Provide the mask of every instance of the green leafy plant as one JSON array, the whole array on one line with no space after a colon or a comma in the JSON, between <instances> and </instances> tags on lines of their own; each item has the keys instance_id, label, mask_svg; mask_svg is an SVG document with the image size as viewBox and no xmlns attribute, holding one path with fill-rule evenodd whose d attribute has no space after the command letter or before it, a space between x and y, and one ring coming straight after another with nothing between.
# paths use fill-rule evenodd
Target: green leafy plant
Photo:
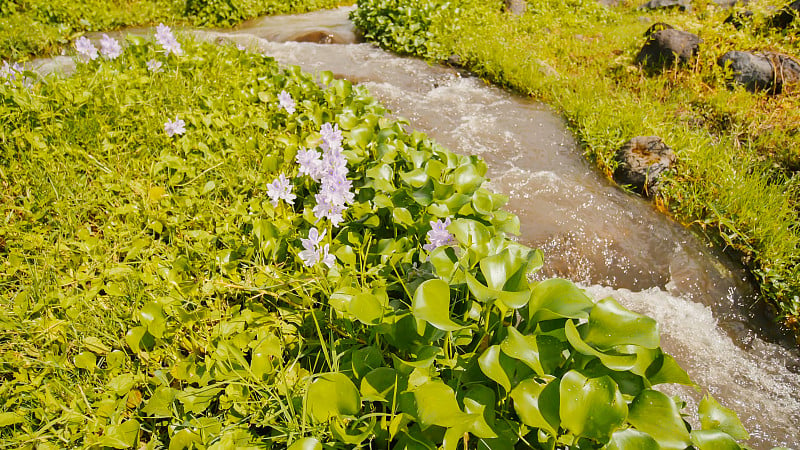
<instances>
[{"instance_id":1,"label":"green leafy plant","mask_svg":"<svg viewBox=\"0 0 800 450\"><path fill-rule=\"evenodd\" d=\"M5 215L0 234L3 281L0 285L0 405L0 439L5 447L222 448L270 447L307 448L513 448L520 444L535 448L682 448L715 449L748 437L735 415L709 397L700 406L701 430L691 430L681 417L682 403L651 389L660 383L692 383L671 357L660 349L657 323L606 298L596 303L569 281L558 279L530 283L528 274L542 267L542 254L506 238L520 228L517 217L501 209L507 199L484 188L486 166L478 157L454 154L385 115L385 110L363 89L324 71L317 80L293 67L281 68L270 58L224 47L182 41L184 55L166 54L148 40L129 38L119 59L79 62L74 76L0 85L0 169ZM353 195L340 221L317 214L322 186L296 164L301 151L322 147L333 154L340 145Z\"/></svg>"}]
</instances>

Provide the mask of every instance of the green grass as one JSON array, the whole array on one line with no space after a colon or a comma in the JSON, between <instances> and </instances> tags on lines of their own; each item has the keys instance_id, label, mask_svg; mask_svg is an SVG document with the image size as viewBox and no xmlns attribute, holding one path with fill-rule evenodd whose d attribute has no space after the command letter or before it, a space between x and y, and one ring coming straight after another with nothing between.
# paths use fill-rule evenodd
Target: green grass
<instances>
[{"instance_id":1,"label":"green grass","mask_svg":"<svg viewBox=\"0 0 800 450\"><path fill-rule=\"evenodd\" d=\"M55 54L70 46L73 41L84 33L98 31L108 31L133 26L152 26L161 22L171 25L179 24L216 27L232 26L244 20L264 15L299 13L326 8L332 8L353 2L346 0L294 0L290 1L270 0L131 0L118 1L98 0L81 1L62 0L4 0L0 5L0 60L23 61L33 57Z\"/></svg>"},{"instance_id":2,"label":"green grass","mask_svg":"<svg viewBox=\"0 0 800 450\"><path fill-rule=\"evenodd\" d=\"M324 72L315 77L229 45L196 44L179 36L185 55L166 55L151 38L128 37L120 58L78 62L75 74L0 84L0 376L0 449L124 448L149 449L312 449L473 447L550 449L562 444L597 450L608 444L675 442L739 449L748 436L735 414L706 396L697 411L702 428L690 430L680 415L683 403L651 388L660 383L694 384L661 346L656 321L627 310L610 298L595 302L568 280L529 281L528 274L542 267L543 255L506 237L519 231L519 219L502 209L507 199L484 188L487 165L475 156L456 155L395 120L363 88ZM323 148L325 124L339 129L347 179L353 194L340 223L315 216L324 185L301 173L295 158L301 150ZM269 186L280 174L287 176L295 201L270 201ZM324 234L315 250L333 255L332 261L307 263L312 228ZM430 249L432 225L450 219L439 247ZM184 119L185 133L168 137L165 121ZM278 97L289 94L297 109L290 113ZM163 63L160 73L147 69L152 58Z\"/></svg>"},{"instance_id":3,"label":"green grass","mask_svg":"<svg viewBox=\"0 0 800 450\"><path fill-rule=\"evenodd\" d=\"M626 140L639 135L658 135L678 153L678 166L667 177L658 204L686 224L702 227L714 241L739 253L759 282L762 291L789 325L796 325L800 308L800 150L796 130L800 119L800 98L795 91L777 96L749 93L738 87L730 88L724 70L716 65L717 58L729 50L773 50L795 55L799 53L796 28L784 33L763 29L767 9L778 2L754 1L749 6L757 12L755 23L741 32L722 22L730 11L719 10L707 2L695 2L695 13L636 11L638 3L624 2L620 7L606 8L593 1L529 1L527 14L518 18L501 12L501 2L461 1L424 20L432 44L411 46L406 36L385 23L397 8L391 0L363 0L355 17L358 25L386 47L405 53L408 47L426 58L443 59L456 53L468 68L488 79L550 104L562 113L589 157L609 176L614 170L613 154ZM698 58L691 66L670 68L659 74L649 73L633 62L644 41L644 31L655 22L666 22L678 28L699 34L704 41ZM406 9L432 8L429 1L403 2ZM393 23L415 23L414 14L403 14ZM551 76L546 66L559 73Z\"/></svg>"}]
</instances>

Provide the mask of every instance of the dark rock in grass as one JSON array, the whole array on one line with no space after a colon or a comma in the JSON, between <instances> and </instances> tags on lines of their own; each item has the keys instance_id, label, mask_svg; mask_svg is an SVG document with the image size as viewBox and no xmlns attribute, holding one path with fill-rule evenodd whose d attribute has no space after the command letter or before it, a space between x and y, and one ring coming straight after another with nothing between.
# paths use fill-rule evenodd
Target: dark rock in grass
<instances>
[{"instance_id":1,"label":"dark rock in grass","mask_svg":"<svg viewBox=\"0 0 800 450\"><path fill-rule=\"evenodd\" d=\"M526 12L527 6L527 0L504 0L504 11L509 12L515 15L522 15Z\"/></svg>"},{"instance_id":2,"label":"dark rock in grass","mask_svg":"<svg viewBox=\"0 0 800 450\"><path fill-rule=\"evenodd\" d=\"M676 8L682 11L688 12L692 11L691 0L651 0L641 6L637 9L649 10L664 9L671 9Z\"/></svg>"},{"instance_id":3,"label":"dark rock in grass","mask_svg":"<svg viewBox=\"0 0 800 450\"><path fill-rule=\"evenodd\" d=\"M630 185L636 192L646 196L651 196L657 191L659 178L662 173L672 167L677 158L673 150L669 147L658 136L638 136L625 143L616 153L614 158L618 165L613 177L621 185Z\"/></svg>"},{"instance_id":4,"label":"dark rock in grass","mask_svg":"<svg viewBox=\"0 0 800 450\"><path fill-rule=\"evenodd\" d=\"M800 14L800 0L795 0L781 9L767 20L767 27L774 28L783 29L789 26Z\"/></svg>"},{"instance_id":5,"label":"dark rock in grass","mask_svg":"<svg viewBox=\"0 0 800 450\"><path fill-rule=\"evenodd\" d=\"M800 63L787 55L774 52L757 52L729 51L718 60L718 64L723 67L730 67L733 72L733 81L744 86L748 90L752 92L765 90L777 94L800 82Z\"/></svg>"},{"instance_id":6,"label":"dark rock in grass","mask_svg":"<svg viewBox=\"0 0 800 450\"><path fill-rule=\"evenodd\" d=\"M447 64L453 67L461 67L463 64L463 60L461 56L457 54L452 54L446 61Z\"/></svg>"},{"instance_id":7,"label":"dark rock in grass","mask_svg":"<svg viewBox=\"0 0 800 450\"><path fill-rule=\"evenodd\" d=\"M671 25L663 22L657 22L649 27L645 32L643 36L648 37L654 33L660 31L669 29L673 29L675 28Z\"/></svg>"},{"instance_id":8,"label":"dark rock in grass","mask_svg":"<svg viewBox=\"0 0 800 450\"><path fill-rule=\"evenodd\" d=\"M698 52L699 45L702 41L698 36L688 32L674 29L664 29L651 33L636 58L637 63L652 68L661 68L671 66L676 63L686 64L692 61Z\"/></svg>"},{"instance_id":9,"label":"dark rock in grass","mask_svg":"<svg viewBox=\"0 0 800 450\"><path fill-rule=\"evenodd\" d=\"M734 26L738 31L746 26L751 24L755 14L751 11L747 10L745 11L738 11L731 14L725 19L723 23L730 24Z\"/></svg>"}]
</instances>

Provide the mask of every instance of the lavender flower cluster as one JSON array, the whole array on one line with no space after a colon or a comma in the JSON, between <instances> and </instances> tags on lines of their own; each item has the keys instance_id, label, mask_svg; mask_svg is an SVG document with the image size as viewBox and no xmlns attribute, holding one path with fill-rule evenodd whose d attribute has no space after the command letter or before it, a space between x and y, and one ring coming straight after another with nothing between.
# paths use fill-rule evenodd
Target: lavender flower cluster
<instances>
[{"instance_id":1,"label":"lavender flower cluster","mask_svg":"<svg viewBox=\"0 0 800 450\"><path fill-rule=\"evenodd\" d=\"M4 83L8 85L20 80L25 88L29 88L34 83L30 78L23 75L25 69L23 66L16 62L12 64L6 61L2 61L2 66L0 66L0 80L5 80Z\"/></svg>"},{"instance_id":2,"label":"lavender flower cluster","mask_svg":"<svg viewBox=\"0 0 800 450\"><path fill-rule=\"evenodd\" d=\"M450 217L443 220L431 221L430 222L432 229L427 232L427 238L429 242L422 247L429 252L441 246L448 246L457 244L452 234L447 231L447 228L451 223Z\"/></svg>"}]
</instances>

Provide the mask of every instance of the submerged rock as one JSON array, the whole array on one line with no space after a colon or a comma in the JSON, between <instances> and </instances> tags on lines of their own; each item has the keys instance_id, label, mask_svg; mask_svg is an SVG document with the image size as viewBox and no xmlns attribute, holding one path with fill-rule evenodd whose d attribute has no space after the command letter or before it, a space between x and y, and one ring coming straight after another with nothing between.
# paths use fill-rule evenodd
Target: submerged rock
<instances>
[{"instance_id":1,"label":"submerged rock","mask_svg":"<svg viewBox=\"0 0 800 450\"><path fill-rule=\"evenodd\" d=\"M753 92L765 90L778 94L800 81L800 64L790 56L774 52L758 52L730 51L719 58L718 64L723 67L730 67L733 72L733 81L743 86L749 91Z\"/></svg>"},{"instance_id":2,"label":"submerged rock","mask_svg":"<svg viewBox=\"0 0 800 450\"><path fill-rule=\"evenodd\" d=\"M703 41L696 35L685 31L669 28L653 32L649 36L636 58L637 63L650 67L657 68L670 66L676 63L685 64L691 62L699 51L699 44ZM650 28L658 26L667 24L657 24Z\"/></svg>"},{"instance_id":3,"label":"submerged rock","mask_svg":"<svg viewBox=\"0 0 800 450\"><path fill-rule=\"evenodd\" d=\"M651 10L662 9L669 9L676 8L682 11L690 12L692 11L691 0L651 0L641 6L637 9Z\"/></svg>"},{"instance_id":4,"label":"submerged rock","mask_svg":"<svg viewBox=\"0 0 800 450\"><path fill-rule=\"evenodd\" d=\"M656 192L660 175L674 164L677 158L672 149L666 145L660 137L654 136L638 136L625 143L616 153L614 159L619 164L614 173L615 180L622 185L630 185L636 192L649 197Z\"/></svg>"}]
</instances>

